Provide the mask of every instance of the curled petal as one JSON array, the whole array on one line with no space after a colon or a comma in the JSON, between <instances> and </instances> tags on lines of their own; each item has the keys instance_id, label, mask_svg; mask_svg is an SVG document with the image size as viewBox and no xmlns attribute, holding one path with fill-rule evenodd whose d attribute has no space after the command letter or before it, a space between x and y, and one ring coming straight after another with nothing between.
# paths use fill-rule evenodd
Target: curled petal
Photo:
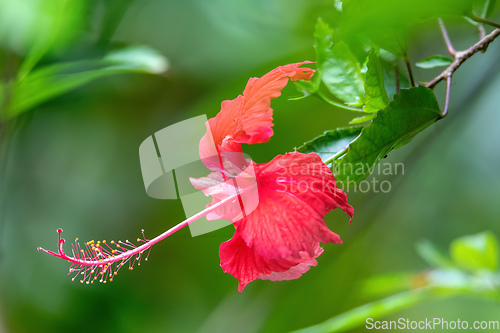
<instances>
[{"instance_id":1,"label":"curled petal","mask_svg":"<svg viewBox=\"0 0 500 333\"><path fill-rule=\"evenodd\" d=\"M250 282L258 278L276 281L279 280L288 280L298 278L310 268L308 267L318 265L315 259L322 253L322 249L317 243L313 258L303 251L299 259L292 258L274 259L266 258L257 254L250 249L236 231L234 236L229 240L221 244L219 252L223 271L232 275L239 280L239 285L238 289L241 293L245 286Z\"/></svg>"},{"instance_id":2,"label":"curled petal","mask_svg":"<svg viewBox=\"0 0 500 333\"><path fill-rule=\"evenodd\" d=\"M286 85L289 79L293 81L300 80L310 80L314 73L314 69L298 67L312 62L306 61L277 67L260 78L251 78L248 82L242 95L234 99L222 102L220 111L217 116L207 121L207 132L200 142L200 155L203 160L216 155L213 150L213 143L217 148L217 152L226 151L241 151L241 143L253 144L267 141L273 134L273 111L270 107L271 99L281 95L281 91Z\"/></svg>"}]
</instances>

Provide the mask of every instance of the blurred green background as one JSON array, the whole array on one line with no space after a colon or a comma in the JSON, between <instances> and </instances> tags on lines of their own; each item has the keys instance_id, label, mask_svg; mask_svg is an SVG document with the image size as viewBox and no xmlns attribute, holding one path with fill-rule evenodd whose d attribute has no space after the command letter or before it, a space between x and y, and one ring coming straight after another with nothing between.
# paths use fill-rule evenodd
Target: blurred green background
<instances>
[{"instance_id":1,"label":"blurred green background","mask_svg":"<svg viewBox=\"0 0 500 333\"><path fill-rule=\"evenodd\" d=\"M390 155L387 162L404 162L404 173L388 178L392 186L389 193L348 193L350 203L357 209L351 225L341 212L330 213L325 220L342 237L344 245L326 244L318 265L298 280L281 282L253 281L240 295L236 280L219 267L218 245L232 236L232 226L193 239L186 229L153 247L149 261L132 272L121 272L112 284L80 285L67 276L68 263L36 251L37 245L56 251L57 228L63 228L66 240L135 239L143 228L150 239L184 219L181 201L155 200L145 194L137 150L142 141L154 132L182 120L202 114L212 117L219 111L221 101L235 98L243 89L249 77L260 76L279 65L314 59L313 32L318 16L331 20L335 15L331 1L265 0L72 1L0 0L0 74L6 83L24 70L60 63L96 59L124 45L148 45L168 60L168 71L159 75L131 73L108 75L48 100L3 123L1 136L0 223L0 332L230 332L284 332L312 325L372 300L361 292L362 282L376 274L403 271L416 272L427 267L415 252L415 242L427 238L444 250L455 237L490 230L499 237L500 141L500 82L499 41L492 43L486 53L474 56L455 74L450 116L425 131L411 143ZM244 147L256 162L265 162L330 129L346 125L356 114L334 108L315 98L290 101L297 93L291 84L273 104L276 133L268 143ZM498 320L499 303L462 296L429 302L397 313L392 317L426 318L441 317L453 320ZM447 54L435 19L414 26L409 32L409 57L414 62L436 53ZM468 47L479 38L475 28L461 19L445 19L457 49ZM439 70L415 70L418 80L430 80ZM7 83L2 90L4 101L10 89ZM442 100L443 87L439 86L435 91ZM38 93L36 87L27 95Z\"/></svg>"}]
</instances>

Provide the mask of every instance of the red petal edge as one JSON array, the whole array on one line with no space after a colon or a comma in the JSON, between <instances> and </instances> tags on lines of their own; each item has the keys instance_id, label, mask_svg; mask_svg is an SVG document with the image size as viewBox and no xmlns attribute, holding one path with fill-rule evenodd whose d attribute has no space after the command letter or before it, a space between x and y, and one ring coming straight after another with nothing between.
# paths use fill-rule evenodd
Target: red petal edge
<instances>
[{"instance_id":1,"label":"red petal edge","mask_svg":"<svg viewBox=\"0 0 500 333\"><path fill-rule=\"evenodd\" d=\"M285 259L270 259L260 256L254 252L248 247L236 231L234 236L229 240L221 244L219 252L223 271L232 275L239 280L238 292L242 292L245 286L250 282L258 278L276 281L279 280L288 280L298 278L310 268L308 267L318 265L315 259L323 252L322 248L317 243L313 258L309 256L307 253L303 252L300 259L287 258Z\"/></svg>"}]
</instances>

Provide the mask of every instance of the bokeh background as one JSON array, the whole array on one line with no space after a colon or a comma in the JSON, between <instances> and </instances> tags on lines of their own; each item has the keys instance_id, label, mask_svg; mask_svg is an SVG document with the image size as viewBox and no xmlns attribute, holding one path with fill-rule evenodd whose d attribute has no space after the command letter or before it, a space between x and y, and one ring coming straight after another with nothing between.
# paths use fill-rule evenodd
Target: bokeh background
<instances>
[{"instance_id":1,"label":"bokeh background","mask_svg":"<svg viewBox=\"0 0 500 333\"><path fill-rule=\"evenodd\" d=\"M132 272L121 272L112 284L81 285L67 276L68 263L36 251L37 245L56 250L57 228L63 228L65 239L135 239L143 228L150 239L184 219L180 201L150 199L144 191L137 148L145 138L164 127L203 113L212 118L220 109L220 103L241 93L249 77L260 76L279 65L314 59L313 30L318 17L334 18L332 1L310 0L184 0L106 0L80 1L0 0L0 60L2 77L8 80L41 38L51 39L50 45L36 66L100 57L112 49L126 45L148 45L168 59L169 69L161 75L126 73L103 77L49 100L3 123L1 140L0 221L0 331L9 332L285 332L312 325L372 300L361 292L363 281L377 274L402 271L417 272L428 267L415 252L416 241L428 239L444 251L455 237L490 230L500 237L500 153L500 95L500 41L493 42L486 53L474 56L455 74L450 116L422 132L413 142L388 156L388 163L404 162L404 173L388 177L392 185L390 193L349 193L349 201L357 209L352 223L340 212L329 213L325 221L344 239L344 245L326 244L318 265L298 280L281 282L254 281L238 294L236 279L220 270L218 245L232 236L232 226L193 239L186 229L153 247L149 261ZM298 92L290 84L274 102L275 136L267 143L244 148L257 162L265 162L330 129L346 125L356 114L335 108L315 98L290 101ZM468 295L431 301L393 314L393 318L408 317L413 319L439 317L466 320L498 320L499 304ZM409 55L413 62L446 50L435 20L416 25L409 32ZM462 19L445 19L457 49L466 48L478 39L477 30ZM419 81L431 80L440 70L414 70ZM435 91L442 103L443 90L440 85ZM71 4L67 13L57 3Z\"/></svg>"}]
</instances>

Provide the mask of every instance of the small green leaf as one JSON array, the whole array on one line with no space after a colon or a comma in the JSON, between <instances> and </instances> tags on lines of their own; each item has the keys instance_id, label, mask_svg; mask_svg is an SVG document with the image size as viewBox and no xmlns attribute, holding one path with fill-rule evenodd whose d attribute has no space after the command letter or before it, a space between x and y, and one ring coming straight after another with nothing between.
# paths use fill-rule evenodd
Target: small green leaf
<instances>
[{"instance_id":1,"label":"small green leaf","mask_svg":"<svg viewBox=\"0 0 500 333\"><path fill-rule=\"evenodd\" d=\"M482 18L487 18L491 15L496 4L496 0L473 0L473 10L474 14Z\"/></svg>"},{"instance_id":2,"label":"small green leaf","mask_svg":"<svg viewBox=\"0 0 500 333\"><path fill-rule=\"evenodd\" d=\"M391 150L409 142L414 136L437 120L441 115L440 110L432 90L425 87L421 86L402 90L400 94L394 96L394 100L383 110L379 111L371 123L363 129L359 137L351 143L347 152L336 166L337 181L343 182L350 186L360 182L367 177L382 158L388 154Z\"/></svg>"},{"instance_id":3,"label":"small green leaf","mask_svg":"<svg viewBox=\"0 0 500 333\"><path fill-rule=\"evenodd\" d=\"M129 47L112 53L100 60L92 60L58 64L41 68L28 74L22 79L14 83L12 87L13 91L12 99L6 117L11 118L16 116L30 108L43 102L83 85L96 79L115 74L136 72L143 73L159 74L167 69L168 64L165 58L155 50L144 46Z\"/></svg>"},{"instance_id":4,"label":"small green leaf","mask_svg":"<svg viewBox=\"0 0 500 333\"><path fill-rule=\"evenodd\" d=\"M317 137L312 140L305 143L296 150L303 153L308 153L313 152L318 153L323 160L325 160L343 149L347 146L360 134L363 127L357 126L359 127L352 127L340 128L324 132L324 134Z\"/></svg>"},{"instance_id":5,"label":"small green leaf","mask_svg":"<svg viewBox=\"0 0 500 333\"><path fill-rule=\"evenodd\" d=\"M333 31L323 20L319 19L316 25L315 35L314 33L317 64L317 68L322 81L333 95L347 104L357 106L363 105L364 87L364 82L360 64L352 53L348 45L341 41L337 42L333 42Z\"/></svg>"},{"instance_id":6,"label":"small green leaf","mask_svg":"<svg viewBox=\"0 0 500 333\"><path fill-rule=\"evenodd\" d=\"M453 61L453 60L443 56L435 55L436 56L431 56L424 59L419 62L416 63L416 66L420 68L427 69L438 67L440 67L449 66Z\"/></svg>"},{"instance_id":7,"label":"small green leaf","mask_svg":"<svg viewBox=\"0 0 500 333\"><path fill-rule=\"evenodd\" d=\"M453 267L453 264L449 258L435 247L430 241L425 240L417 243L416 248L417 252L423 260L425 260L430 266L438 268L448 268Z\"/></svg>"},{"instance_id":8,"label":"small green leaf","mask_svg":"<svg viewBox=\"0 0 500 333\"><path fill-rule=\"evenodd\" d=\"M377 116L375 115L377 114L373 114L375 113L364 116L355 118L350 121L349 124L358 124L370 121Z\"/></svg>"},{"instance_id":9,"label":"small green leaf","mask_svg":"<svg viewBox=\"0 0 500 333\"><path fill-rule=\"evenodd\" d=\"M450 246L450 251L452 258L456 264L466 269L474 270L481 269L486 269L492 271L498 271L498 242L496 237L490 232L484 232L479 234L461 237L453 241Z\"/></svg>"},{"instance_id":10,"label":"small green leaf","mask_svg":"<svg viewBox=\"0 0 500 333\"><path fill-rule=\"evenodd\" d=\"M389 102L389 100L385 89L384 82L384 77L382 67L379 58L374 49L371 50L368 60L367 67L366 79L364 87L365 91L365 103L364 110L370 113L377 112L380 110L385 108Z\"/></svg>"}]
</instances>

